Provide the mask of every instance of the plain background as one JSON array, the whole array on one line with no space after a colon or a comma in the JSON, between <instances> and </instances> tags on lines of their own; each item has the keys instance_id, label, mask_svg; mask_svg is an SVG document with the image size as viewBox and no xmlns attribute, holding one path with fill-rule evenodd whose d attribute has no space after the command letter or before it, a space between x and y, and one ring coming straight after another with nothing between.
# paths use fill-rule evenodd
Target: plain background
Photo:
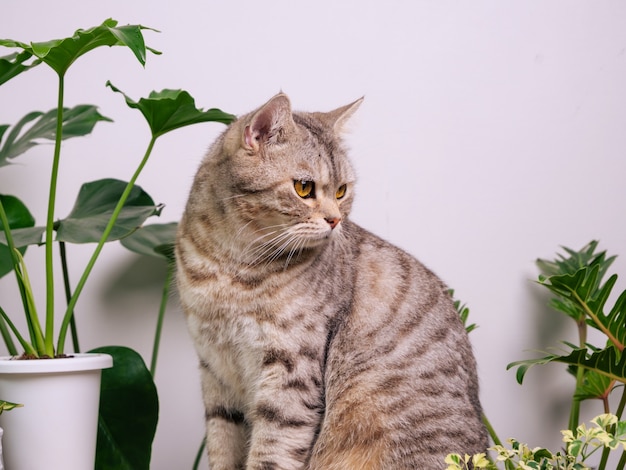
<instances>
[{"instance_id":1,"label":"plain background","mask_svg":"<svg viewBox=\"0 0 626 470\"><path fill-rule=\"evenodd\" d=\"M105 177L129 179L150 138L141 115L103 85L108 79L135 99L164 88L186 89L200 106L241 114L259 106L281 89L289 95L296 110L329 110L366 96L346 138L360 178L353 220L414 254L442 277L471 309L470 320L480 327L470 335L478 361L484 409L502 438L515 437L531 444L558 447L573 383L558 364L531 370L522 388L505 365L565 340L576 341L575 328L545 306L548 296L536 283L535 258L551 258L561 245L577 249L596 238L612 254L621 254L612 271L622 274L615 291L626 289L626 185L626 3L619 1L329 1L125 1L89 2L62 0L56 2L3 0L0 18L0 37L31 42L71 36L75 29L93 27L111 16L123 23L140 23L162 31L145 33L148 45L163 52L161 56L150 55L144 70L124 48L101 49L79 60L67 76L66 106L92 102L116 122L99 124L91 136L67 142L62 160L57 216L68 214L81 183ZM115 343L135 348L149 361L164 265L149 263L115 244L108 245L77 307L83 349ZM204 429L196 361L175 297L168 308L156 379L160 395L161 415L153 452L152 470L190 468ZM223 128L222 124L202 124L162 137L139 183L156 201L167 204L158 223L179 220L195 170L208 146ZM39 146L0 171L0 192L20 196L43 224L52 147ZM53 73L40 67L0 87L0 123L13 123L30 111L55 107L55 83ZM94 246L72 246L69 254L73 280L77 279ZM19 310L12 276L0 279L0 297L5 310ZM31 249L27 255L36 287L43 291L38 269L43 250ZM586 418L602 412L598 402L584 405ZM59 313L63 310L61 293L57 294Z\"/></svg>"}]
</instances>

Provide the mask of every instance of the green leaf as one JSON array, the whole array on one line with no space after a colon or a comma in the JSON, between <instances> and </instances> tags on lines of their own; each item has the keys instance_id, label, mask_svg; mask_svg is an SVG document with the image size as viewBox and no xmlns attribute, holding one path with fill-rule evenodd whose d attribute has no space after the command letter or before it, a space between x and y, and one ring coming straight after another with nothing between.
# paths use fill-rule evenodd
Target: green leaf
<instances>
[{"instance_id":1,"label":"green leaf","mask_svg":"<svg viewBox=\"0 0 626 470\"><path fill-rule=\"evenodd\" d=\"M117 346L109 346L95 349L89 352L110 354L113 358L114 367L102 370L102 378L98 434L95 470L149 470L152 444L156 430L159 410L157 391L151 375L140 355L131 349Z\"/></svg>"},{"instance_id":2,"label":"green leaf","mask_svg":"<svg viewBox=\"0 0 626 470\"><path fill-rule=\"evenodd\" d=\"M603 288L597 299L589 303L589 309L595 313L596 318L588 321L588 323L597 328L603 330L608 330L618 343L623 345L626 344L626 290L622 292L611 309L608 314L603 313L604 304L614 284L617 279L617 275L613 275L605 285L607 292L605 293Z\"/></svg>"},{"instance_id":3,"label":"green leaf","mask_svg":"<svg viewBox=\"0 0 626 470\"><path fill-rule=\"evenodd\" d=\"M174 222L166 224L153 224L144 226L137 230L129 236L122 239L121 244L128 249L140 254L155 257L164 258L170 262L174 262L174 246L178 224Z\"/></svg>"},{"instance_id":4,"label":"green leaf","mask_svg":"<svg viewBox=\"0 0 626 470\"><path fill-rule=\"evenodd\" d=\"M39 245L43 243L43 236L45 232L45 227L41 226L40 227L17 228L12 230L12 234L15 247L20 248L26 247L30 245ZM4 233L0 232L0 245L6 245L6 239Z\"/></svg>"},{"instance_id":5,"label":"green leaf","mask_svg":"<svg viewBox=\"0 0 626 470\"><path fill-rule=\"evenodd\" d=\"M54 141L56 133L57 109L55 108L45 113L38 111L32 112L23 117L12 129L7 136L6 140L0 148L0 167L10 164L9 160L25 152L34 146L41 144L40 139ZM110 118L104 116L99 113L96 106L90 105L78 105L73 108L64 108L62 139L67 139L90 134L97 123L102 121L113 122ZM29 128L23 130L31 121L35 121ZM0 141L4 132L0 132Z\"/></svg>"},{"instance_id":6,"label":"green leaf","mask_svg":"<svg viewBox=\"0 0 626 470\"><path fill-rule=\"evenodd\" d=\"M517 380L521 384L528 369L533 366L539 364L546 364L552 362L556 362L583 367L586 369L605 375L611 379L626 383L626 354L622 355L612 345L604 349L591 353L585 348L573 350L569 355L549 355L539 358L513 362L507 365L507 370L517 366Z\"/></svg>"},{"instance_id":7,"label":"green leaf","mask_svg":"<svg viewBox=\"0 0 626 470\"><path fill-rule=\"evenodd\" d=\"M31 58L32 54L26 51L19 53L13 53L6 56L0 57L0 86L12 78L20 74L41 63L41 60L35 60L28 64L24 63Z\"/></svg>"},{"instance_id":8,"label":"green leaf","mask_svg":"<svg viewBox=\"0 0 626 470\"><path fill-rule=\"evenodd\" d=\"M78 29L72 37L28 44L9 39L0 40L0 45L20 48L27 53L36 57L51 67L59 76L63 76L72 63L86 53L98 47L105 46L125 46L129 48L141 64L145 66L146 54L146 48L142 31L149 28L139 25L130 25L117 27L118 22L112 19L107 19L101 25L85 30ZM12 70L17 70L15 65Z\"/></svg>"},{"instance_id":9,"label":"green leaf","mask_svg":"<svg viewBox=\"0 0 626 470\"><path fill-rule=\"evenodd\" d=\"M17 197L5 195L0 195L0 202L3 206L7 215L8 223L15 242L15 236L13 229L28 227L34 227L35 221L27 207ZM6 242L3 228L5 227L0 219L0 278L13 270L13 266L12 257ZM16 246L20 248L20 253L24 254L26 249L21 244L15 243Z\"/></svg>"},{"instance_id":10,"label":"green leaf","mask_svg":"<svg viewBox=\"0 0 626 470\"><path fill-rule=\"evenodd\" d=\"M452 297L453 301L453 305L455 309L459 315L468 335L472 331L477 328L476 324L467 324L470 311L466 304L462 304L459 299L455 299L454 294L454 289L448 289L448 294Z\"/></svg>"},{"instance_id":11,"label":"green leaf","mask_svg":"<svg viewBox=\"0 0 626 470\"><path fill-rule=\"evenodd\" d=\"M617 275L613 275L602 285L602 280L616 256L606 258L606 252L594 253L598 243L593 241L577 252L567 248L563 248L569 255L568 259L562 255L560 260L549 262L542 261L543 270L551 275L547 277L542 275L539 279L540 283L558 296L551 301L551 306L558 310L567 314L579 322L586 319L587 324L603 332L615 346L622 350L626 343L626 330L623 326L626 322L626 290L620 297L608 314L604 314L604 308L617 279Z\"/></svg>"},{"instance_id":12,"label":"green leaf","mask_svg":"<svg viewBox=\"0 0 626 470\"><path fill-rule=\"evenodd\" d=\"M9 402L2 400L0 400L0 414L1 414L5 411L9 411L14 409L15 408L24 406L21 404L17 404Z\"/></svg>"},{"instance_id":13,"label":"green leaf","mask_svg":"<svg viewBox=\"0 0 626 470\"><path fill-rule=\"evenodd\" d=\"M614 381L606 375L592 371L588 371L584 376L583 383L576 390L574 396L575 399L580 401L588 399L602 399L608 396L614 387Z\"/></svg>"},{"instance_id":14,"label":"green leaf","mask_svg":"<svg viewBox=\"0 0 626 470\"><path fill-rule=\"evenodd\" d=\"M596 241L592 241L577 251L566 247L562 247L568 256L559 253L556 259L551 261L540 259L536 262L542 273L539 277L539 283L550 289L561 298L557 299L552 299L550 304L555 310L563 312L577 321L583 320L586 314L579 304L573 299L568 291L559 290L557 286L551 287L553 278L562 280L567 278L586 281L586 286L590 292L596 293L604 275L616 257L606 258L606 252L594 253L599 243ZM596 267L594 283L586 279L590 271ZM578 273L582 269L587 269L583 274ZM579 274L583 277L578 279Z\"/></svg>"},{"instance_id":15,"label":"green leaf","mask_svg":"<svg viewBox=\"0 0 626 470\"><path fill-rule=\"evenodd\" d=\"M59 222L57 228L57 240L73 243L87 243L99 241L110 219L115 207L126 187L126 182L114 179L103 179L84 184L81 188L73 208L68 217ZM152 198L139 187L134 186L107 241L117 240L130 234L135 230L149 217L160 213L161 206L155 206Z\"/></svg>"},{"instance_id":16,"label":"green leaf","mask_svg":"<svg viewBox=\"0 0 626 470\"><path fill-rule=\"evenodd\" d=\"M214 108L204 111L195 107L195 100L186 91L165 89L159 92L152 91L148 98L141 98L136 102L109 82L106 83L114 91L123 95L128 106L139 110L147 121L152 133L153 137L158 137L168 132L189 125L204 122L220 122L226 124L233 122L237 117Z\"/></svg>"}]
</instances>

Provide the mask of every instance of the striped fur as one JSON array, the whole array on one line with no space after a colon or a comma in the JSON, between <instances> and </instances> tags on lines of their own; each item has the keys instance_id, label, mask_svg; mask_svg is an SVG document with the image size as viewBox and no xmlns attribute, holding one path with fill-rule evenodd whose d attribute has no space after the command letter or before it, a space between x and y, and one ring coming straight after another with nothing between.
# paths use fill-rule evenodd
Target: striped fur
<instances>
[{"instance_id":1,"label":"striped fur","mask_svg":"<svg viewBox=\"0 0 626 470\"><path fill-rule=\"evenodd\" d=\"M348 220L354 192L355 174L340 140L341 127L359 106L361 100L329 113L292 113L288 98L281 93L257 110L236 120L214 144L197 173L179 230L177 245L178 283L181 300L199 359L206 413L209 464L212 470L233 469L284 470L442 469L444 456L450 452L469 453L484 451L488 444L482 423L475 363L468 339L444 284L417 260ZM294 190L294 181L313 181L316 189L304 199ZM335 197L342 184L348 188L344 197Z\"/></svg>"}]
</instances>

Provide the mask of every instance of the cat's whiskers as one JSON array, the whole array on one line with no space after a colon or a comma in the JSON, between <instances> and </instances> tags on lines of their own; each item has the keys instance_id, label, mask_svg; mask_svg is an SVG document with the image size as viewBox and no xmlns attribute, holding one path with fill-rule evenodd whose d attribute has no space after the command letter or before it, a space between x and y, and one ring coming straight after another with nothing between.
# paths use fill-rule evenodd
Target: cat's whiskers
<instances>
[{"instance_id":1,"label":"cat's whiskers","mask_svg":"<svg viewBox=\"0 0 626 470\"><path fill-rule=\"evenodd\" d=\"M290 251L285 263L284 269L287 269L289 263L296 253L297 251L296 259L301 255L304 248L305 242L305 241L302 237L298 237L296 240L296 244Z\"/></svg>"},{"instance_id":2,"label":"cat's whiskers","mask_svg":"<svg viewBox=\"0 0 626 470\"><path fill-rule=\"evenodd\" d=\"M253 220L251 220L249 221L243 225L237 230L235 238L239 238L244 230L251 224L252 224Z\"/></svg>"},{"instance_id":3,"label":"cat's whiskers","mask_svg":"<svg viewBox=\"0 0 626 470\"><path fill-rule=\"evenodd\" d=\"M249 253L253 258L250 263L252 265L259 264L264 261L268 264L278 259L286 253L287 255L285 269L293 259L300 256L311 236L316 231L311 231L309 226L303 225L295 225L284 231L275 230L271 233L265 234L257 238L255 242L274 234L274 237L261 243L253 250Z\"/></svg>"},{"instance_id":4,"label":"cat's whiskers","mask_svg":"<svg viewBox=\"0 0 626 470\"><path fill-rule=\"evenodd\" d=\"M252 256L252 260L248 264L253 265L258 264L264 260L271 262L274 258L277 251L281 251L280 246L290 236L289 232L281 229L284 228L285 224L274 226L275 227L280 227L274 229L272 232L261 235L251 242L246 249L248 255ZM261 242L262 239L272 236L271 239ZM253 246L253 249L249 251Z\"/></svg>"}]
</instances>

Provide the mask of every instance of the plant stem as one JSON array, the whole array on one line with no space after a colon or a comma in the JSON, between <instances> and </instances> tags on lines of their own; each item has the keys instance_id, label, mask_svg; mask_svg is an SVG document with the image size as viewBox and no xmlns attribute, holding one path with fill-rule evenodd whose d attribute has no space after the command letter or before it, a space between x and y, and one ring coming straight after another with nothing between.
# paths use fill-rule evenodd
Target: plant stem
<instances>
[{"instance_id":1,"label":"plant stem","mask_svg":"<svg viewBox=\"0 0 626 470\"><path fill-rule=\"evenodd\" d=\"M113 228L122 209L138 177L148 160L154 146L157 137L152 136L144 156L120 198L105 229L99 242L82 275L68 304L59 332L59 337L57 347L58 354L63 354L66 335L75 305L81 293L98 257Z\"/></svg>"},{"instance_id":2,"label":"plant stem","mask_svg":"<svg viewBox=\"0 0 626 470\"><path fill-rule=\"evenodd\" d=\"M192 470L196 470L199 468L199 464L202 457L203 456L206 445L206 438L203 438L203 439L196 455L192 469Z\"/></svg>"},{"instance_id":3,"label":"plant stem","mask_svg":"<svg viewBox=\"0 0 626 470\"><path fill-rule=\"evenodd\" d=\"M173 266L168 262L166 279L164 284L157 322L152 354L150 370L153 377L155 376L158 353L162 331L164 316L168 301L171 282L173 276L174 270Z\"/></svg>"},{"instance_id":4,"label":"plant stem","mask_svg":"<svg viewBox=\"0 0 626 470\"><path fill-rule=\"evenodd\" d=\"M502 445L502 443L495 431L495 430L488 419L485 413L483 413L482 416L482 421L486 428L492 440L495 445Z\"/></svg>"},{"instance_id":5,"label":"plant stem","mask_svg":"<svg viewBox=\"0 0 626 470\"><path fill-rule=\"evenodd\" d=\"M623 451L620 459L616 467L616 470L622 470L625 468L626 464L626 451Z\"/></svg>"},{"instance_id":6,"label":"plant stem","mask_svg":"<svg viewBox=\"0 0 626 470\"><path fill-rule=\"evenodd\" d=\"M0 314L0 334L1 334L7 349L9 355L14 356L18 356L17 348L16 348L5 321L3 316ZM0 309L1 311L1 306Z\"/></svg>"},{"instance_id":7,"label":"plant stem","mask_svg":"<svg viewBox=\"0 0 626 470\"><path fill-rule=\"evenodd\" d=\"M26 353L30 355L37 356L37 352L30 343L25 340L20 334L18 329L17 329L3 309L0 306L0 315L5 323L6 322L24 349ZM17 353L13 355L17 355Z\"/></svg>"},{"instance_id":8,"label":"plant stem","mask_svg":"<svg viewBox=\"0 0 626 470\"><path fill-rule=\"evenodd\" d=\"M30 318L28 297L26 292L26 288L21 280L20 273L20 260L16 253L16 249L10 228L7 215L1 200L0 201L0 221L2 224L13 265L13 270L15 274L24 310L27 320ZM28 320L27 322L32 343L34 343L34 334L32 330L32 326ZM9 346L7 342L7 349ZM11 341L9 336L9 341Z\"/></svg>"},{"instance_id":9,"label":"plant stem","mask_svg":"<svg viewBox=\"0 0 626 470\"><path fill-rule=\"evenodd\" d=\"M69 304L71 297L71 291L67 261L66 245L64 241L60 241L59 244L62 269L66 302ZM72 309L72 314L70 322L70 328L74 353L79 353L80 350L74 312Z\"/></svg>"},{"instance_id":10,"label":"plant stem","mask_svg":"<svg viewBox=\"0 0 626 470\"><path fill-rule=\"evenodd\" d=\"M611 449L608 447L604 447L602 451L601 459L598 467L597 470L605 470L606 466L610 453Z\"/></svg>"},{"instance_id":11,"label":"plant stem","mask_svg":"<svg viewBox=\"0 0 626 470\"><path fill-rule=\"evenodd\" d=\"M19 261L19 265L17 271L18 277L22 285L23 285L28 305L27 316L27 321L29 326L29 330L33 344L37 351L36 356L49 355L45 347L45 340L43 336L41 327L35 306L35 302L30 281L25 263L21 254L16 248L14 252Z\"/></svg>"},{"instance_id":12,"label":"plant stem","mask_svg":"<svg viewBox=\"0 0 626 470\"><path fill-rule=\"evenodd\" d=\"M494 444L502 446L502 443L495 431L495 430L488 419L484 412L482 415L482 421L486 428ZM505 466L507 470L514 470L514 465L510 461L505 462ZM491 462L491 458L487 454L487 457Z\"/></svg>"},{"instance_id":13,"label":"plant stem","mask_svg":"<svg viewBox=\"0 0 626 470\"><path fill-rule=\"evenodd\" d=\"M580 401L573 396L571 405L568 429L574 432L579 423L580 407ZM584 316L582 319L577 321L578 332L579 336L579 343L581 348L584 348L586 344L587 334L587 327ZM585 368L578 366L576 374L576 387L574 392L574 396L577 389L582 386L585 373Z\"/></svg>"},{"instance_id":14,"label":"plant stem","mask_svg":"<svg viewBox=\"0 0 626 470\"><path fill-rule=\"evenodd\" d=\"M51 173L46 224L45 243L46 290L46 311L45 342L46 352L49 356L54 357L54 346L53 342L54 328L54 288L53 265L53 228L59 166L61 149L63 126L64 79L64 74L59 74L58 92L57 115L54 154Z\"/></svg>"},{"instance_id":15,"label":"plant stem","mask_svg":"<svg viewBox=\"0 0 626 470\"><path fill-rule=\"evenodd\" d=\"M622 396L618 405L618 407L615 414L617 417L620 421L625 407L626 405L626 387L624 387L622 392Z\"/></svg>"}]
</instances>

